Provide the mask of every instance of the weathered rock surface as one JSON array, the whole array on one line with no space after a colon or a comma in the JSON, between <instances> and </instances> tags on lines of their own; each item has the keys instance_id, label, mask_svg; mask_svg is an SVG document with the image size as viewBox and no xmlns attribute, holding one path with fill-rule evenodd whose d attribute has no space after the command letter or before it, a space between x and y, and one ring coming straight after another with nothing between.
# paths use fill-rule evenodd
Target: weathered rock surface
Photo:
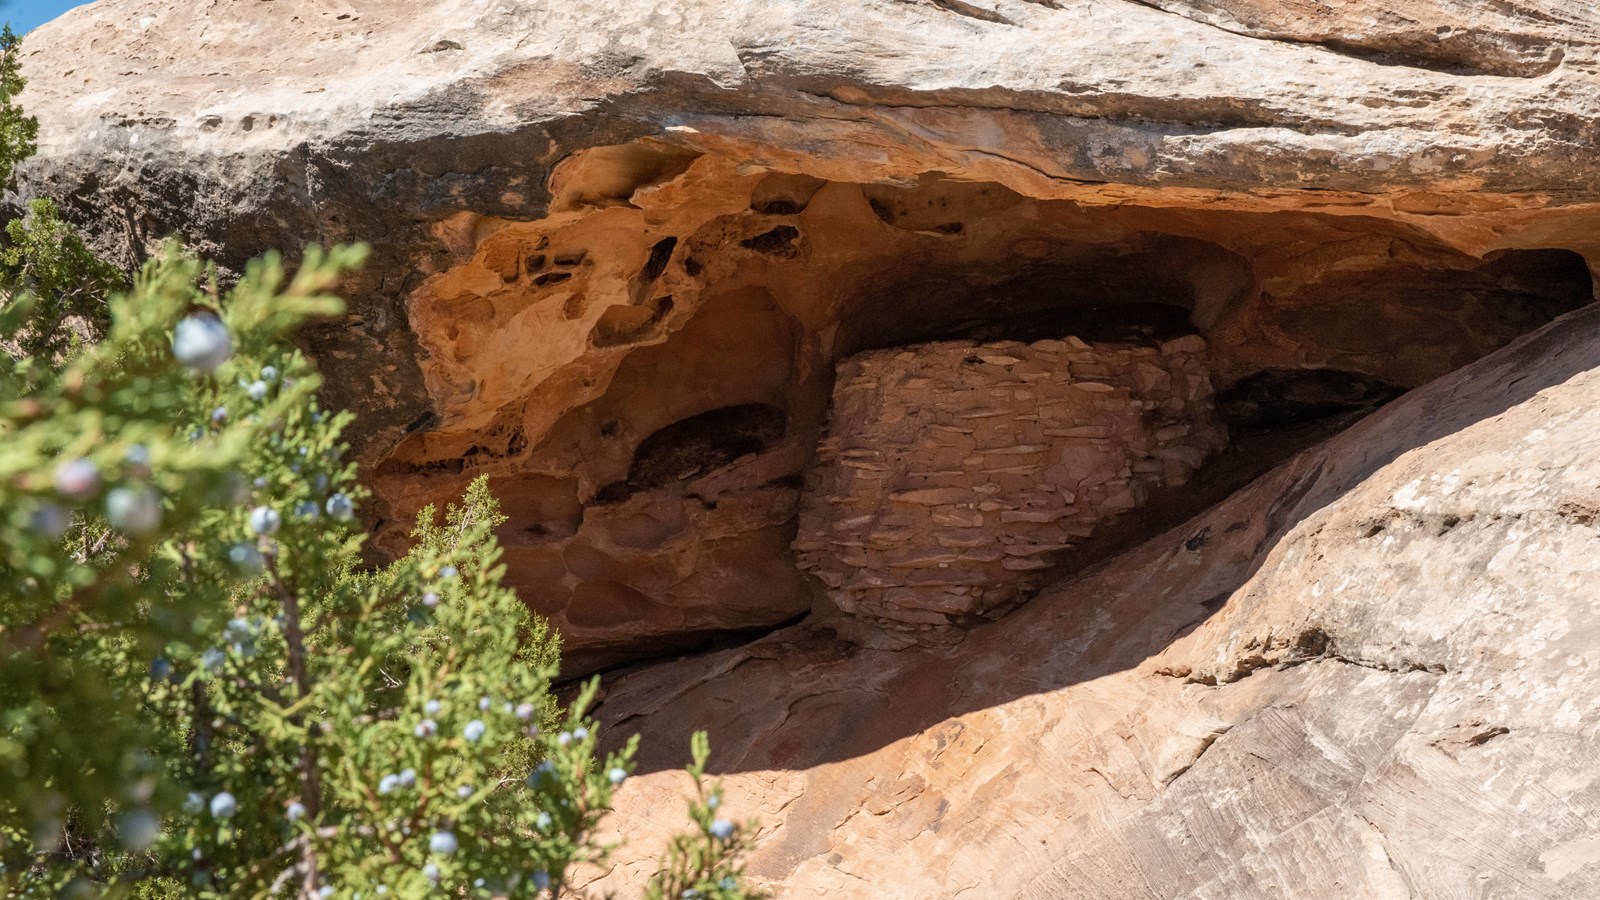
<instances>
[{"instance_id":1,"label":"weathered rock surface","mask_svg":"<svg viewBox=\"0 0 1600 900\"><path fill-rule=\"evenodd\" d=\"M651 738L647 768L675 767L692 728L710 729L732 816L759 815L763 834L751 868L789 897L1400 898L1511 897L1582 898L1600 894L1600 478L1600 310L1583 310L1525 341L1394 403L1180 528L1045 593L1006 619L977 627L953 650L863 650L804 624L738 649L654 667L614 683L602 709L617 734L639 729ZM633 835L669 827L683 779L669 770L629 781L616 828ZM605 884L630 884L642 871L625 857Z\"/></svg>"},{"instance_id":2,"label":"weathered rock surface","mask_svg":"<svg viewBox=\"0 0 1600 900\"><path fill-rule=\"evenodd\" d=\"M603 707L617 734L643 728L657 769L694 727L711 727L733 810L765 821L753 870L787 896L1362 897L1589 897L1600 893L1595 508L1596 312L1581 310L1512 350L1484 355L1593 299L1590 262L1599 258L1600 12L1587 0L895 0L525 2L100 0L29 36L24 63L42 145L10 199L54 195L107 253L133 264L172 232L232 270L266 248L365 239L374 257L347 286L350 314L307 334L334 403L359 410L356 452L376 495L367 519L382 550L398 550L412 512L487 474L511 518L501 533L514 584L565 633L575 672L691 646L708 635L811 618L750 646L654 666L620 680ZM1187 488L1236 482L1285 451L1288 425L1317 429L1432 382L1191 521L1114 559L1084 544L1074 562L1101 561L948 648L865 648L791 550L842 360L928 342L1035 344L1068 336L1137 348L1197 339L1232 443ZM636 835L677 823L676 778L662 771L628 782L618 825ZM1125 537L1156 532L1156 501L1104 527ZM637 882L650 841L636 838L607 883Z\"/></svg>"},{"instance_id":3,"label":"weathered rock surface","mask_svg":"<svg viewBox=\"0 0 1600 900\"><path fill-rule=\"evenodd\" d=\"M855 351L933 338L1038 339L1118 318L1202 333L1225 407L1252 421L1287 406L1355 405L1443 374L1591 297L1586 261L1600 234L1600 194L1588 170L1600 99L1592 88L1600 15L1582 0L1522 0L1493 7L1415 0L1395 4L1064 0L545 3L411 0L186 4L168 0L100 0L31 35L25 55L30 107L41 116L41 156L23 172L20 195L56 195L110 253L132 263L173 231L229 268L268 248L361 239L376 247L367 269L347 286L351 314L305 337L329 375L329 402L363 410L356 450L378 493L367 512L381 548L396 549L416 508L446 499L480 473L514 503L503 535L522 594L566 632L578 670L685 645L701 634L785 622L818 602L790 559L797 481L823 428L834 363ZM672 480L635 478L639 452L676 438L665 458L705 457ZM758 407L783 414L781 431L737 422L727 440L694 429ZM1017 333L1042 319L1056 324L1053 334Z\"/></svg>"}]
</instances>

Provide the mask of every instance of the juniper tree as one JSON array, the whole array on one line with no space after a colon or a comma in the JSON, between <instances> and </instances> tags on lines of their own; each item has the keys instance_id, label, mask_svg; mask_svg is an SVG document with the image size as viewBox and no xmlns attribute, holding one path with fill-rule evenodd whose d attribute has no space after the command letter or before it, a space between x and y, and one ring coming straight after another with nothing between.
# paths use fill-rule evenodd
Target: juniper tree
<instances>
[{"instance_id":1,"label":"juniper tree","mask_svg":"<svg viewBox=\"0 0 1600 900\"><path fill-rule=\"evenodd\" d=\"M57 219L54 242L13 240L0 266L0 336L57 334L67 306L101 305L104 330L66 352L60 341L11 342L0 377L0 889L22 896L137 892L145 896L529 896L567 894L573 866L605 859L594 829L631 767L633 745L596 757L597 726L586 716L594 685L561 710L549 692L559 656L559 638L505 586L493 530L501 517L485 482L476 482L457 505L419 515L413 550L388 566L362 568L357 507L364 495L340 437L353 417L319 406L316 367L287 340L297 324L341 310L332 288L364 251L307 249L293 275L275 254L258 261L225 293L205 265L170 246L117 297ZM704 739L696 741L694 830L676 842L649 896L743 897L737 860L747 829L715 814L721 792L703 785ZM15 114L15 38L0 57L0 169L8 170L32 138ZM58 278L20 278L49 254ZM68 305L59 294L63 285L84 291Z\"/></svg>"}]
</instances>

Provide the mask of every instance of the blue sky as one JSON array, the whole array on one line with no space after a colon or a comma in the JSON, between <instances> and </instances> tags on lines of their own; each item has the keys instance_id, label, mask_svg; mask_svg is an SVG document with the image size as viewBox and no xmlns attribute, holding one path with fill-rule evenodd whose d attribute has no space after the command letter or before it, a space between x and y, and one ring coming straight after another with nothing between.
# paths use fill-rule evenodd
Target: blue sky
<instances>
[{"instance_id":1,"label":"blue sky","mask_svg":"<svg viewBox=\"0 0 1600 900\"><path fill-rule=\"evenodd\" d=\"M42 24L55 18L67 10L80 5L85 5L85 0L0 0L0 20L8 21L16 33L23 34Z\"/></svg>"}]
</instances>

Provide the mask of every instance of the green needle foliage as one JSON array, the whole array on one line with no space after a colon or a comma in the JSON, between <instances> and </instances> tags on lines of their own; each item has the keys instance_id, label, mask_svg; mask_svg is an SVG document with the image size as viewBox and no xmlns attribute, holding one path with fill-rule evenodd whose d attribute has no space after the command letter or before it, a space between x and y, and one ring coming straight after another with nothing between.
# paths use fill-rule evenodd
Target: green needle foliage
<instances>
[{"instance_id":1,"label":"green needle foliage","mask_svg":"<svg viewBox=\"0 0 1600 900\"><path fill-rule=\"evenodd\" d=\"M706 732L696 732L692 737L692 762L687 771L695 784L696 796L689 801L688 813L697 828L696 832L677 835L671 839L661 868L647 889L646 900L736 900L752 896L743 889L738 868L730 862L745 853L747 836L756 830L754 820L741 826L716 814L724 800L720 782L707 784L704 773L710 750Z\"/></svg>"},{"instance_id":2,"label":"green needle foliage","mask_svg":"<svg viewBox=\"0 0 1600 900\"><path fill-rule=\"evenodd\" d=\"M61 219L54 202L41 198L30 203L26 215L5 224L0 251L0 283L5 284L6 306L15 310L0 338L0 348L11 354L55 359L75 351L82 341L100 339L108 324L105 296L126 286L119 272L93 256L80 239ZM20 40L7 25L0 32L0 187L9 184L15 165L35 152L38 121L26 115L16 100L26 83L18 68Z\"/></svg>"},{"instance_id":3,"label":"green needle foliage","mask_svg":"<svg viewBox=\"0 0 1600 900\"><path fill-rule=\"evenodd\" d=\"M364 494L340 436L353 416L319 407L317 370L287 339L298 324L342 310L332 288L365 254L364 248L308 249L292 274L275 254L259 260L225 293L206 266L171 246L141 271L126 294L105 297L111 277L49 209L37 207L0 256L0 334L12 339L0 359L0 891L9 896L270 897L549 897L582 894L569 884L575 867L603 863L610 849L593 837L616 789L631 772L634 744L598 757L592 682L566 710L551 697L560 641L502 582L496 502L481 479L443 513L422 511L409 554L387 566L363 568L356 508ZM748 829L716 817L721 791L703 787L704 735L695 739L693 832L675 839L649 897L744 897L739 861ZM0 35L0 172L31 149L31 128L16 108L15 37ZM69 343L53 337L74 316L95 326Z\"/></svg>"},{"instance_id":4,"label":"green needle foliage","mask_svg":"<svg viewBox=\"0 0 1600 900\"><path fill-rule=\"evenodd\" d=\"M14 166L35 153L38 127L37 120L27 115L17 102L17 96L27 83L20 73L20 39L7 23L0 32L0 184L9 182Z\"/></svg>"},{"instance_id":5,"label":"green needle foliage","mask_svg":"<svg viewBox=\"0 0 1600 900\"><path fill-rule=\"evenodd\" d=\"M27 316L0 340L0 344L9 343L11 354L57 360L77 352L83 343L101 339L110 321L104 297L126 286L119 272L95 257L62 219L54 202L41 198L30 203L27 216L9 221L3 230L8 243L0 249L0 276L12 290L12 302Z\"/></svg>"}]
</instances>

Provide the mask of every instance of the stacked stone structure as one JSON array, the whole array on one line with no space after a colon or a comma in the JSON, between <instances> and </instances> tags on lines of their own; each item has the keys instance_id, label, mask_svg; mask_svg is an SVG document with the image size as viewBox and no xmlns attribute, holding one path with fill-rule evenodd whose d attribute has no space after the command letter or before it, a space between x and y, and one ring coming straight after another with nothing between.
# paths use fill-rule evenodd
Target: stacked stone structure
<instances>
[{"instance_id":1,"label":"stacked stone structure","mask_svg":"<svg viewBox=\"0 0 1600 900\"><path fill-rule=\"evenodd\" d=\"M1155 489L1184 483L1227 438L1215 415L1203 339L1190 335L1156 346L1090 345L1074 337L1030 343L951 341L859 353L839 365L829 429L805 485L795 546L800 567L822 581L830 598L845 612L896 629L927 630L995 614L1036 588L1055 554L1087 539L1099 525L1140 506Z\"/></svg>"}]
</instances>

